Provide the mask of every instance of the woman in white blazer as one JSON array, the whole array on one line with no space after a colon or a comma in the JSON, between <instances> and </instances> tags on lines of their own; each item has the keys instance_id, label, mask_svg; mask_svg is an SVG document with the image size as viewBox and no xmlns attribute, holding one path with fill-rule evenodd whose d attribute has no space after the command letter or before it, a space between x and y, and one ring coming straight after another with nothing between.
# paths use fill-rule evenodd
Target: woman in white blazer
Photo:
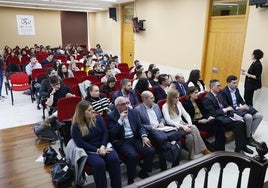
<instances>
[{"instance_id":1,"label":"woman in white blazer","mask_svg":"<svg viewBox=\"0 0 268 188\"><path fill-rule=\"evenodd\" d=\"M179 96L180 96L179 92L175 89L172 89L168 91L167 98L167 102L163 105L162 110L164 117L165 120L168 125L171 125L176 127L185 133L186 139L186 146L189 152L189 158L190 160L194 159L195 154L198 154L202 152L203 155L210 153L200 135L200 133L198 129L195 125L192 124L191 118L190 116L186 111L179 100ZM182 115L186 121L185 123L182 119Z\"/></svg>"}]
</instances>

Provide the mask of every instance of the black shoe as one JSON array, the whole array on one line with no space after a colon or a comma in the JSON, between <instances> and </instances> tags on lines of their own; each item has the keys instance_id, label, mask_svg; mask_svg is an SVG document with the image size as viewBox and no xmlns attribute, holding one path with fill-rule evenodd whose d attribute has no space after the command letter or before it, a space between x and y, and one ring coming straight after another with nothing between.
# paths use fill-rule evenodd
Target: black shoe
<instances>
[{"instance_id":1,"label":"black shoe","mask_svg":"<svg viewBox=\"0 0 268 188\"><path fill-rule=\"evenodd\" d=\"M37 110L40 110L41 108L38 104L37 106Z\"/></svg>"},{"instance_id":2,"label":"black shoe","mask_svg":"<svg viewBox=\"0 0 268 188\"><path fill-rule=\"evenodd\" d=\"M247 144L248 145L255 147L260 143L258 142L252 137L248 137Z\"/></svg>"},{"instance_id":3,"label":"black shoe","mask_svg":"<svg viewBox=\"0 0 268 188\"><path fill-rule=\"evenodd\" d=\"M129 178L128 181L128 185L133 184L134 183L134 179Z\"/></svg>"},{"instance_id":4,"label":"black shoe","mask_svg":"<svg viewBox=\"0 0 268 188\"><path fill-rule=\"evenodd\" d=\"M247 147L246 146L243 150L242 148L243 151L249 154L253 154L254 153L253 150L252 150Z\"/></svg>"},{"instance_id":5,"label":"black shoe","mask_svg":"<svg viewBox=\"0 0 268 188\"><path fill-rule=\"evenodd\" d=\"M142 178L140 179L144 179L150 176L146 173L141 171L138 175L138 177Z\"/></svg>"}]
</instances>

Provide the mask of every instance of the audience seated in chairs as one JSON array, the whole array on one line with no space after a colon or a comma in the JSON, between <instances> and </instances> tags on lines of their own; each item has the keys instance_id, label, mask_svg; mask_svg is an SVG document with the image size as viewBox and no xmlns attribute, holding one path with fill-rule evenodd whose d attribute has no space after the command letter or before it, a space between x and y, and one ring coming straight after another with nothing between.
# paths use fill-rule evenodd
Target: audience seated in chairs
<instances>
[{"instance_id":1,"label":"audience seated in chairs","mask_svg":"<svg viewBox=\"0 0 268 188\"><path fill-rule=\"evenodd\" d=\"M108 145L109 138L107 128L101 116L95 114L92 105L87 101L81 101L77 104L73 120L71 131L72 137L75 143L78 147L82 148L86 151L87 155L87 161L86 163L90 166L94 179L97 188L102 188L107 187L106 170L108 171L110 176L111 182L111 187L116 188L120 188L122 187L120 167L120 161L117 153L112 147Z\"/></svg>"},{"instance_id":2,"label":"audience seated in chairs","mask_svg":"<svg viewBox=\"0 0 268 188\"><path fill-rule=\"evenodd\" d=\"M198 130L205 131L211 135L215 135L215 142L213 150L216 151L225 150L225 139L226 141L225 135L225 131L224 126L221 121L220 121L214 117L210 116L208 116L206 111L204 108L202 100L198 99L198 90L199 89L194 86L192 86L188 88L186 98L184 102L183 101L183 106L190 116L192 120L192 123L197 126Z\"/></svg>"},{"instance_id":3,"label":"audience seated in chairs","mask_svg":"<svg viewBox=\"0 0 268 188\"><path fill-rule=\"evenodd\" d=\"M87 72L86 73L87 76L92 69L93 71L93 66L92 68L91 63L89 59L85 60L84 59L83 65L80 70Z\"/></svg>"},{"instance_id":4,"label":"audience seated in chairs","mask_svg":"<svg viewBox=\"0 0 268 188\"><path fill-rule=\"evenodd\" d=\"M154 68L156 69L153 69L152 74L152 78L150 79L150 83L152 87L155 86L159 85L158 78L160 74L160 70L158 68Z\"/></svg>"},{"instance_id":5,"label":"audience seated in chairs","mask_svg":"<svg viewBox=\"0 0 268 188\"><path fill-rule=\"evenodd\" d=\"M146 77L150 80L152 79L153 71L154 68L155 70L156 66L155 64L150 64L148 68Z\"/></svg>"},{"instance_id":6,"label":"audience seated in chairs","mask_svg":"<svg viewBox=\"0 0 268 188\"><path fill-rule=\"evenodd\" d=\"M175 79L176 81L171 82L174 83L176 85L176 89L179 91L180 95L181 96L185 96L188 88L188 86L185 81L184 75L180 73L176 75L175 74Z\"/></svg>"},{"instance_id":7,"label":"audience seated in chairs","mask_svg":"<svg viewBox=\"0 0 268 188\"><path fill-rule=\"evenodd\" d=\"M144 70L145 69L139 69L139 71L138 69L136 73L136 77L133 81L132 84L132 88L136 88L135 87L138 81L142 78L146 78L147 80L146 74ZM147 83L148 87L151 87L151 85L149 81L147 79L148 85Z\"/></svg>"},{"instance_id":8,"label":"audience seated in chairs","mask_svg":"<svg viewBox=\"0 0 268 188\"><path fill-rule=\"evenodd\" d=\"M93 71L90 72L91 75L95 75L99 77L100 79L100 76L104 75L104 73L105 73L103 68L102 67L100 62L96 62L94 66L93 67Z\"/></svg>"},{"instance_id":9,"label":"audience seated in chairs","mask_svg":"<svg viewBox=\"0 0 268 188\"><path fill-rule=\"evenodd\" d=\"M114 103L115 99L120 96L122 96L128 99L129 103L129 107L132 108L136 105L140 103L138 99L135 91L133 89L132 91L131 80L129 79L122 79L120 83L121 89L117 91L113 94L113 98L112 102Z\"/></svg>"},{"instance_id":10,"label":"audience seated in chairs","mask_svg":"<svg viewBox=\"0 0 268 188\"><path fill-rule=\"evenodd\" d=\"M112 74L111 68L107 67L106 67L105 71L105 75L101 78L101 82L104 83L106 83L108 79L108 78L113 77L113 72Z\"/></svg>"},{"instance_id":11,"label":"audience seated in chairs","mask_svg":"<svg viewBox=\"0 0 268 188\"><path fill-rule=\"evenodd\" d=\"M220 93L221 89L220 81L216 79L212 79L209 86L211 91L207 93L203 99L204 108L208 113L208 115L214 117L222 122L226 130L232 130L234 134L235 144L235 152L238 152L244 154L244 152L251 154L253 154L253 151L247 147L246 132L246 126L244 122L242 117L238 115L234 112L232 107L227 104Z\"/></svg>"},{"instance_id":12,"label":"audience seated in chairs","mask_svg":"<svg viewBox=\"0 0 268 188\"><path fill-rule=\"evenodd\" d=\"M108 78L107 82L103 84L100 88L100 92L103 93L105 93L107 97L110 96L110 92L115 91L115 85L116 81L115 77L111 77L109 78Z\"/></svg>"},{"instance_id":13,"label":"audience seated in chairs","mask_svg":"<svg viewBox=\"0 0 268 188\"><path fill-rule=\"evenodd\" d=\"M259 144L258 143L252 136L256 131L263 118L263 115L254 108L251 106L246 104L244 100L240 94L238 87L238 79L235 75L231 75L227 77L227 86L222 90L222 94L224 99L234 110L238 115L242 116L244 121L246 125L247 135L247 144L251 146L255 147Z\"/></svg>"},{"instance_id":14,"label":"audience seated in chairs","mask_svg":"<svg viewBox=\"0 0 268 188\"><path fill-rule=\"evenodd\" d=\"M163 105L162 110L164 117L164 118L168 125L171 125L176 127L181 131L184 136L185 133L186 141L186 146L188 150L189 154L189 158L190 160L194 159L195 154L198 154L202 152L203 155L210 153L200 135L198 128L194 125L193 126L192 121L190 115L186 112L181 103L179 100L179 93L176 89L172 89L168 91L167 100L167 102ZM182 117L184 117L185 121L183 121Z\"/></svg>"},{"instance_id":15,"label":"audience seated in chairs","mask_svg":"<svg viewBox=\"0 0 268 188\"><path fill-rule=\"evenodd\" d=\"M158 79L159 85L155 86L154 90L155 102L158 102L159 100L166 99L167 97L167 91L169 90L170 80L169 75L165 74L160 74L162 75L159 75Z\"/></svg>"},{"instance_id":16,"label":"audience seated in chairs","mask_svg":"<svg viewBox=\"0 0 268 188\"><path fill-rule=\"evenodd\" d=\"M206 90L205 86L205 82L204 84L203 80L199 79L201 78L200 71L201 70L196 69L194 70L192 70L189 75L189 77L187 83L188 87L193 86L197 87L199 92L205 91Z\"/></svg>"},{"instance_id":17,"label":"audience seated in chairs","mask_svg":"<svg viewBox=\"0 0 268 188\"><path fill-rule=\"evenodd\" d=\"M113 76L115 76L117 74L121 73L120 69L116 68L116 63L113 59L113 61L111 61L110 66ZM127 68L128 70L128 67ZM128 74L128 71L127 72Z\"/></svg>"},{"instance_id":18,"label":"audience seated in chairs","mask_svg":"<svg viewBox=\"0 0 268 188\"><path fill-rule=\"evenodd\" d=\"M179 165L180 159L180 151L179 144L177 143L180 139L180 135L181 136L179 131L172 131L166 132L162 130L157 129L165 127L165 121L162 115L162 113L158 105L154 103L154 98L153 94L149 91L145 91L141 93L141 97L143 102L136 107L135 106L135 111L137 111L139 115L141 120L141 124L146 130L151 141L152 141L153 145L159 147L160 152L159 155L159 162L161 171L167 170L167 166L166 161L167 160L172 163L172 167ZM172 155L173 145L178 148L175 148L176 156ZM167 156L170 155L172 156Z\"/></svg>"},{"instance_id":19,"label":"audience seated in chairs","mask_svg":"<svg viewBox=\"0 0 268 188\"><path fill-rule=\"evenodd\" d=\"M100 93L99 87L93 84L88 89L88 96L86 98L91 104L93 108L93 110L97 112L101 115L105 116L114 108L112 103L110 102L109 98L102 96Z\"/></svg>"},{"instance_id":20,"label":"audience seated in chairs","mask_svg":"<svg viewBox=\"0 0 268 188\"><path fill-rule=\"evenodd\" d=\"M118 153L124 155L126 159L126 163L128 180L128 184L132 184L134 181L134 179L137 175L136 168L138 163L137 152L141 154L143 158L143 164L141 170L138 175L139 177L143 179L149 176L147 173L152 171L153 162L155 150L152 146L150 141L147 136L146 129L142 126L137 112L132 109L129 109L128 106L129 101L125 97L119 96L115 101L115 105L116 109L108 114L108 122L110 138L114 147Z\"/></svg>"},{"instance_id":21,"label":"audience seated in chairs","mask_svg":"<svg viewBox=\"0 0 268 188\"><path fill-rule=\"evenodd\" d=\"M49 77L49 82L51 86L51 91L49 92L49 96L46 102L47 105L51 108L53 108L53 113L47 118L46 118L44 123L47 125L48 125L52 122L50 121L56 120L57 116L57 101L61 98L68 97L72 97L76 95L73 95L71 89L67 87L63 84L62 85L60 79L58 76L54 75L54 76Z\"/></svg>"},{"instance_id":22,"label":"audience seated in chairs","mask_svg":"<svg viewBox=\"0 0 268 188\"><path fill-rule=\"evenodd\" d=\"M58 75L61 79L68 77L74 77L74 75L72 71L66 68L68 67L64 64L59 64L58 67L58 71L57 69Z\"/></svg>"}]
</instances>

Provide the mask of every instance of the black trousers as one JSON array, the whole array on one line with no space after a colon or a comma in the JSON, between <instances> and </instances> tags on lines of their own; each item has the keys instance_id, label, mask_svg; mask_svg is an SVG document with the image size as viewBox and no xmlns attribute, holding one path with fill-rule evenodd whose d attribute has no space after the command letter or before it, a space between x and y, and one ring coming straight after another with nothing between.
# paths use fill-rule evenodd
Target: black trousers
<instances>
[{"instance_id":1,"label":"black trousers","mask_svg":"<svg viewBox=\"0 0 268 188\"><path fill-rule=\"evenodd\" d=\"M118 142L114 142L113 145L117 152L121 154L126 158L127 174L129 179L133 179L137 177L137 173L136 169L138 162L137 153L139 153L142 155L143 159L142 172L146 173L152 171L153 162L155 151L154 147L151 147L143 146L141 139L142 138L137 138L131 137L133 138L128 138Z\"/></svg>"},{"instance_id":2,"label":"black trousers","mask_svg":"<svg viewBox=\"0 0 268 188\"><path fill-rule=\"evenodd\" d=\"M253 101L254 91L256 90L248 89L245 88L244 93L244 98L247 105L253 106Z\"/></svg>"}]
</instances>

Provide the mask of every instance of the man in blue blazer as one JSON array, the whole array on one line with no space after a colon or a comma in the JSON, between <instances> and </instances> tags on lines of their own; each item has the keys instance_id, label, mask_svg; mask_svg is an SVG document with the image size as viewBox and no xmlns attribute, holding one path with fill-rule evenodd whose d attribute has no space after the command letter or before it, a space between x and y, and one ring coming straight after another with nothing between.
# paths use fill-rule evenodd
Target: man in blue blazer
<instances>
[{"instance_id":1,"label":"man in blue blazer","mask_svg":"<svg viewBox=\"0 0 268 188\"><path fill-rule=\"evenodd\" d=\"M130 103L129 102L129 107L132 108L136 105L140 103L136 94L134 90L132 90L131 80L129 79L122 79L120 83L121 89L114 93L112 98L112 102L114 103L116 98L120 96L122 96L126 98Z\"/></svg>"},{"instance_id":2,"label":"man in blue blazer","mask_svg":"<svg viewBox=\"0 0 268 188\"><path fill-rule=\"evenodd\" d=\"M253 154L253 151L249 148L247 147L246 142L246 128L245 123L241 121L242 119L243 118L234 113L234 111L232 107L225 102L221 94L220 95L221 87L220 82L216 79L212 79L209 84L210 88L210 92L207 93L203 99L203 103L205 108L205 110L207 110L209 116L211 116L221 121L226 129L232 130L234 134L235 144L235 152L238 152L244 154L244 152L251 154Z\"/></svg>"},{"instance_id":3,"label":"man in blue blazer","mask_svg":"<svg viewBox=\"0 0 268 188\"><path fill-rule=\"evenodd\" d=\"M176 89L179 91L180 95L181 96L185 96L187 92L188 86L185 82L185 79L183 74L180 73L176 75L175 78L176 81L172 82L176 85Z\"/></svg>"},{"instance_id":4,"label":"man in blue blazer","mask_svg":"<svg viewBox=\"0 0 268 188\"><path fill-rule=\"evenodd\" d=\"M247 144L254 147L257 146L258 143L252 136L256 131L259 125L263 118L263 115L254 108L251 106L246 104L244 100L240 94L238 87L238 78L233 75L229 75L226 80L227 82L227 86L223 89L222 94L223 97L226 102L231 106L232 106L236 113L243 117L244 120L246 124L247 130Z\"/></svg>"},{"instance_id":5,"label":"man in blue blazer","mask_svg":"<svg viewBox=\"0 0 268 188\"><path fill-rule=\"evenodd\" d=\"M171 156L166 156L165 154L170 155L173 153L168 151L172 149L172 145L171 142L174 143L178 142L180 139L181 134L179 131L175 131L165 132L157 129L160 128L165 127L165 121L158 105L154 103L154 95L149 91L145 91L141 93L141 98L143 102L134 109L138 112L138 113L140 117L142 126L147 130L149 137L152 141L154 145L158 146L160 151L159 158L160 167L161 171L167 170L166 159L169 160ZM180 159L180 148L178 148L178 152L175 153L179 155L175 157L173 156L172 155L171 159L175 161L170 161L168 162L172 162L172 167L179 165Z\"/></svg>"},{"instance_id":6,"label":"man in blue blazer","mask_svg":"<svg viewBox=\"0 0 268 188\"><path fill-rule=\"evenodd\" d=\"M132 184L134 181L134 179L137 175L136 171L136 167L138 163L137 153L141 154L143 158L143 163L142 168L138 175L142 179L149 176L147 173L152 171L153 160L154 156L155 150L152 146L150 141L147 136L146 130L141 124L139 116L135 110L128 108L129 102L125 97L120 96L115 99L115 105L116 109L108 114L108 118L107 120L109 127L109 133L112 144L117 152L125 156L126 160L127 171L128 179L128 184Z\"/></svg>"}]
</instances>

